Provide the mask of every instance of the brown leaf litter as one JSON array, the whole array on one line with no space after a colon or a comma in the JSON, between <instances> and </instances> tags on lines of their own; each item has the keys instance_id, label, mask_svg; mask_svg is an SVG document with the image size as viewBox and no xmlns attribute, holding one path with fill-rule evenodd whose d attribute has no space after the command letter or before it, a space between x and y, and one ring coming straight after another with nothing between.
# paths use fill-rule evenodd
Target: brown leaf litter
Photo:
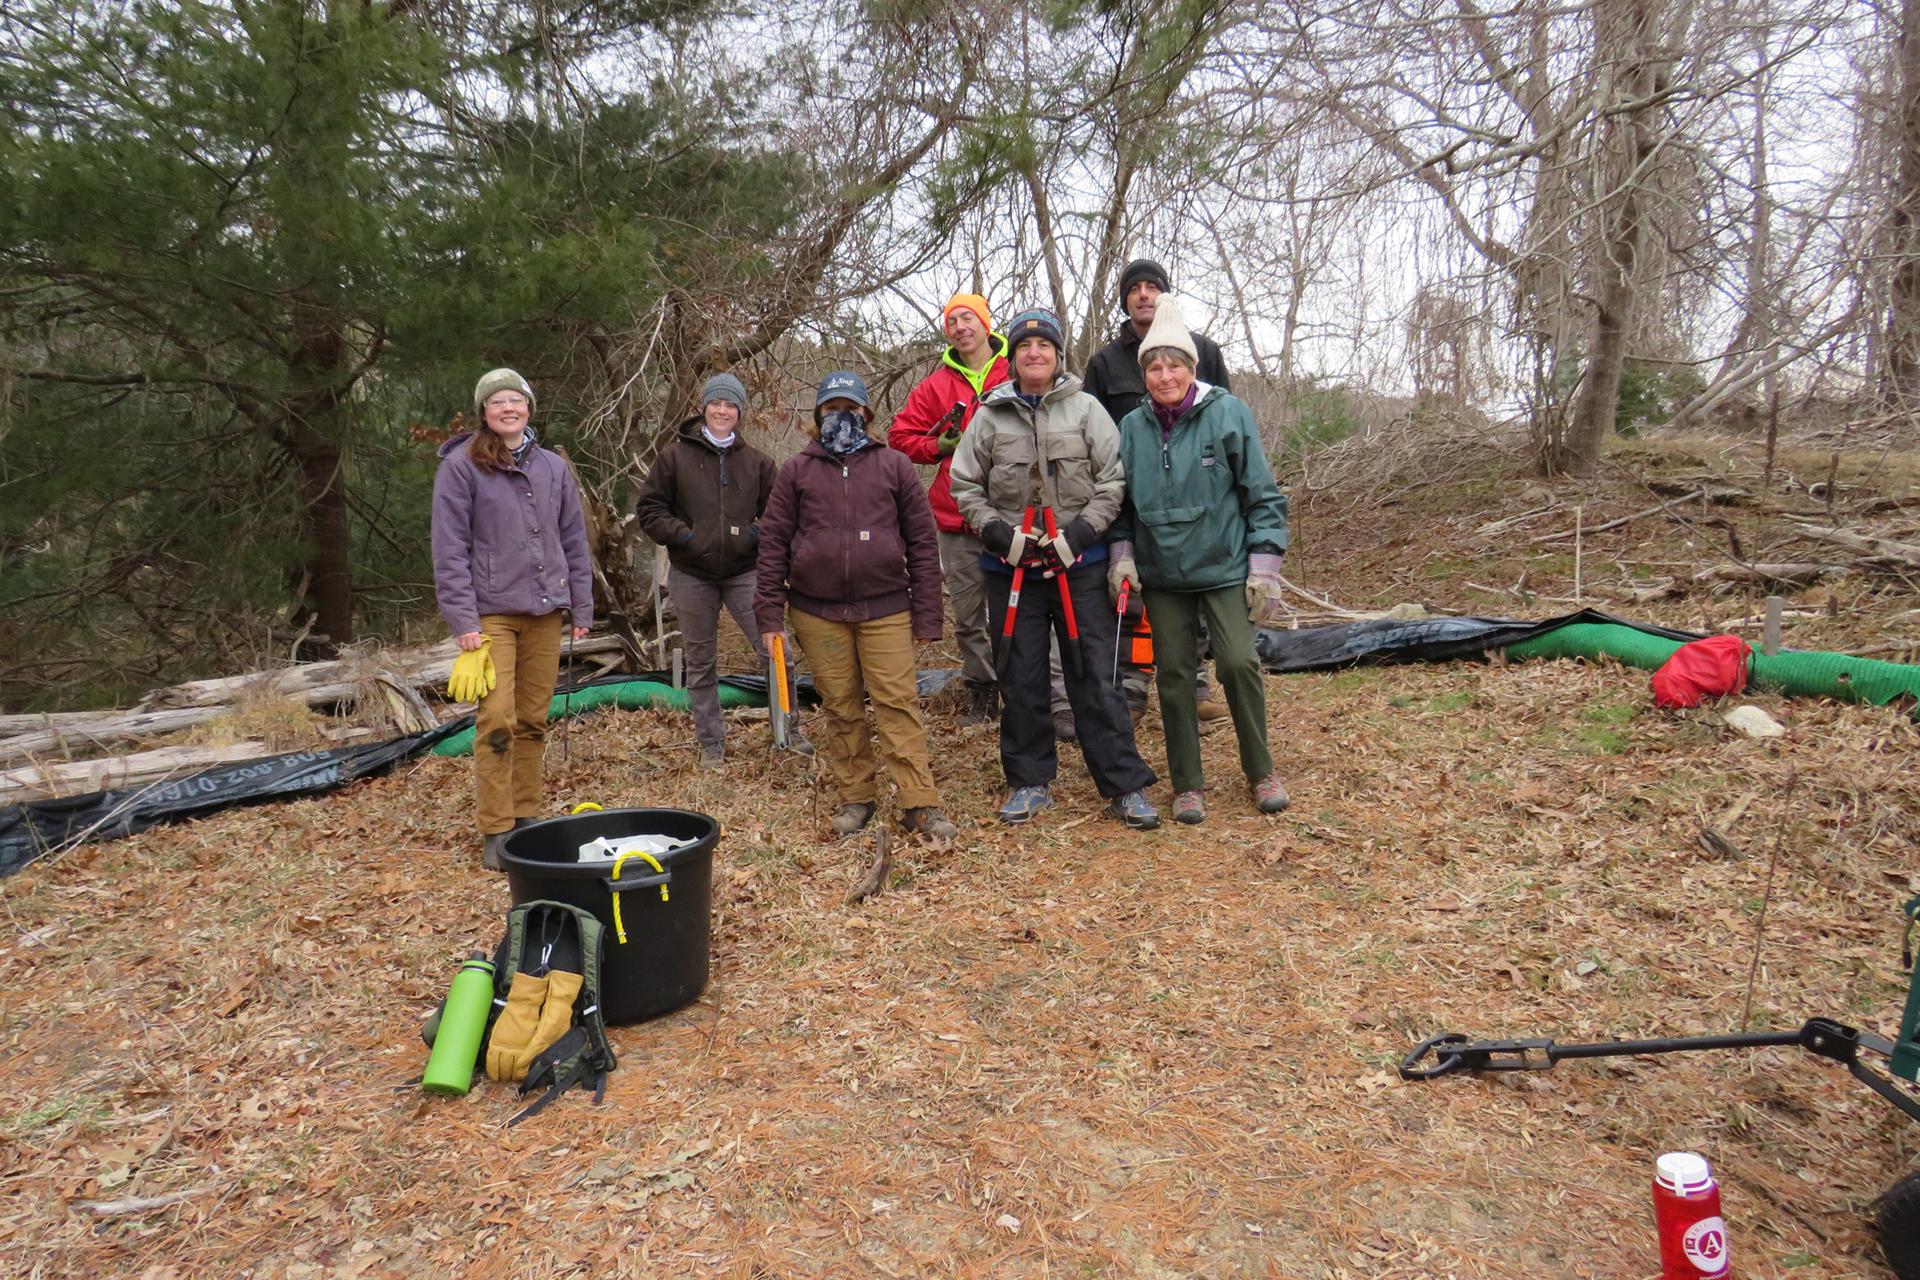
<instances>
[{"instance_id":1,"label":"brown leaf litter","mask_svg":"<svg viewBox=\"0 0 1920 1280\"><path fill-rule=\"evenodd\" d=\"M0 1122L0 1271L13 1275L331 1280L346 1277L1301 1277L1316 1280L1651 1276L1659 1269L1647 1188L1658 1151L1698 1149L1718 1168L1742 1276L1877 1275L1865 1214L1879 1191L1906 1171L1920 1132L1834 1065L1792 1049L1572 1064L1538 1075L1403 1084L1392 1068L1411 1043L1434 1031L1572 1039L1726 1031L1737 1020L1772 835L1785 831L1756 985L1755 1023L1784 1028L1820 1013L1887 1035L1901 1008L1898 908L1920 868L1914 727L1895 711L1754 696L1790 733L1764 742L1735 736L1713 714L1652 710L1643 671L1566 662L1387 668L1268 679L1271 724L1295 808L1267 819L1243 795L1230 730L1203 738L1213 793L1206 825L1132 834L1107 817L1076 755L1063 758L1057 810L1023 829L999 828L996 730L933 717L935 775L963 834L950 850L897 841L886 892L846 905L874 845L828 840L810 762L770 752L765 724L737 716L724 771L696 771L686 721L670 713L612 712L581 720L551 763L546 812L584 801L698 808L726 825L714 882L714 983L695 1006L612 1034L621 1061L602 1107L576 1092L509 1133L514 1095L490 1083L457 1100L397 1087L425 1063L417 1029L467 950L496 940L507 892L478 868L466 761L432 759L319 800L237 811L74 852L0 884L10 925L0 955L11 1100ZM1361 531L1304 520L1293 571L1344 594L1412 598L1392 562L1363 577L1364 545L1412 537L1452 500L1473 528L1539 501L1424 493ZM1148 760L1165 760L1156 718L1141 733Z\"/></svg>"}]
</instances>

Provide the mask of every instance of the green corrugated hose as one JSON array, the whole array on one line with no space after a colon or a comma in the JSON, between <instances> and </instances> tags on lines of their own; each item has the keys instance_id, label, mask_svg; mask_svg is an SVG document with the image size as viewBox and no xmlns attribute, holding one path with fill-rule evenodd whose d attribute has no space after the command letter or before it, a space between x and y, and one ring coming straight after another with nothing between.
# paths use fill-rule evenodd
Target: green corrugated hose
<instances>
[{"instance_id":1,"label":"green corrugated hose","mask_svg":"<svg viewBox=\"0 0 1920 1280\"><path fill-rule=\"evenodd\" d=\"M1908 694L1920 700L1920 667L1830 653L1787 650L1770 657L1754 652L1750 657L1749 686L1794 696L1824 696L1838 700L1882 705ZM1625 665L1656 671L1680 646L1680 642L1648 634L1629 627L1601 624L1573 624L1507 648L1509 658L1611 657Z\"/></svg>"},{"instance_id":2,"label":"green corrugated hose","mask_svg":"<svg viewBox=\"0 0 1920 1280\"><path fill-rule=\"evenodd\" d=\"M1590 660L1608 656L1626 665L1653 670L1665 663L1683 643L1624 626L1605 624L1582 623L1565 626L1533 639L1508 646L1506 652L1510 658L1550 657L1555 658L1582 657Z\"/></svg>"},{"instance_id":3,"label":"green corrugated hose","mask_svg":"<svg viewBox=\"0 0 1920 1280\"><path fill-rule=\"evenodd\" d=\"M1751 657L1749 686L1779 691L1794 696L1826 696L1838 700L1883 705L1907 694L1920 699L1920 667L1830 653L1785 650L1771 657L1756 653Z\"/></svg>"},{"instance_id":4,"label":"green corrugated hose","mask_svg":"<svg viewBox=\"0 0 1920 1280\"><path fill-rule=\"evenodd\" d=\"M651 681L630 681L613 684L593 686L553 698L549 713L550 720L566 714L579 714L605 707L628 709L690 709L689 695L686 690ZM718 689L721 708L766 706L766 695L752 693L723 683ZM449 757L465 756L472 754L474 731L470 728L444 740L433 748L433 754Z\"/></svg>"}]
</instances>

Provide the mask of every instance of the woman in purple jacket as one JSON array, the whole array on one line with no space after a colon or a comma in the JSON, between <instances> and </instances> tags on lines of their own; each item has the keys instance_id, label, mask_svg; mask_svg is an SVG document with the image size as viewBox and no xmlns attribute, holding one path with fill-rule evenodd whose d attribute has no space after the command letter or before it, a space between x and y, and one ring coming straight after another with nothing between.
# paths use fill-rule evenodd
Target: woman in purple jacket
<instances>
[{"instance_id":1,"label":"woman in purple jacket","mask_svg":"<svg viewBox=\"0 0 1920 1280\"><path fill-rule=\"evenodd\" d=\"M542 797L542 764L548 712L558 673L564 613L570 613L574 638L585 636L592 622L592 566L577 483L565 459L539 446L528 423L535 401L528 381L512 369L496 369L480 379L473 399L483 427L451 439L440 448L432 511L432 542L437 602L462 651L489 647L498 682L478 703L474 750L483 867L502 871L500 853L508 832L536 820Z\"/></svg>"},{"instance_id":2,"label":"woman in purple jacket","mask_svg":"<svg viewBox=\"0 0 1920 1280\"><path fill-rule=\"evenodd\" d=\"M867 433L872 416L865 384L857 374L836 371L818 385L810 444L781 467L760 523L755 614L769 648L787 620L809 662L822 706L826 754L842 802L831 823L841 835L855 834L870 822L878 803L876 756L863 702L871 700L883 758L895 785L904 830L950 840L959 831L941 812L928 761L928 740L917 697L915 641L939 641L943 615L937 527L915 468L905 455L875 443Z\"/></svg>"}]
</instances>

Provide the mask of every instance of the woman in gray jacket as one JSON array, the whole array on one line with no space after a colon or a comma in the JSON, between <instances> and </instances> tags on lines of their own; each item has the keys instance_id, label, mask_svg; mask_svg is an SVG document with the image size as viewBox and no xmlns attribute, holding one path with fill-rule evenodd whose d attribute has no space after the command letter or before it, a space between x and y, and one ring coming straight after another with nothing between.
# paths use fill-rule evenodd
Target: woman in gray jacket
<instances>
[{"instance_id":1,"label":"woman in gray jacket","mask_svg":"<svg viewBox=\"0 0 1920 1280\"><path fill-rule=\"evenodd\" d=\"M1138 753L1124 695L1112 678L1116 620L1105 588L1105 529L1120 509L1124 484L1116 429L1105 411L1063 367L1064 336L1059 319L1047 310L1030 310L1014 318L1007 330L1014 379L987 392L955 454L951 472L952 495L966 524L980 532L989 608L989 633L1002 648L998 664L1002 700L1001 759L1011 792L998 817L1009 824L1027 821L1053 804L1049 788L1058 768L1049 686L1049 637L1057 631L1066 683L1086 767L1114 816L1134 828L1157 828L1159 818L1143 793L1156 777ZM1015 568L1025 568L1017 604L1012 593ZM1070 638L1063 582L1078 635ZM1010 607L1015 617L1011 635L1005 635Z\"/></svg>"},{"instance_id":2,"label":"woman in gray jacket","mask_svg":"<svg viewBox=\"0 0 1920 1280\"><path fill-rule=\"evenodd\" d=\"M564 458L539 446L529 423L535 397L527 380L511 369L495 369L479 379L473 399L481 427L443 444L434 486L431 532L437 601L462 651L488 649L496 674L496 685L478 702L474 750L483 867L502 871L500 856L507 832L536 820L542 796L542 763L549 707L557 678L565 613L570 612L574 638L585 636L593 620L592 564L576 480Z\"/></svg>"}]
</instances>

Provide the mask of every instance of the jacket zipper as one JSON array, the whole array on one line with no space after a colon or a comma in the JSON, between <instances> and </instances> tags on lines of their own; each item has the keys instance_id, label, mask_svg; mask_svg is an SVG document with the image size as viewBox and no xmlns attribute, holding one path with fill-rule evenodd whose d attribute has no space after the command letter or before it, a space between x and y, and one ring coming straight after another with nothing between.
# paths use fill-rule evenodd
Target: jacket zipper
<instances>
[{"instance_id":1,"label":"jacket zipper","mask_svg":"<svg viewBox=\"0 0 1920 1280\"><path fill-rule=\"evenodd\" d=\"M850 520L843 536L843 595L850 596L852 592L851 567L851 556L852 524ZM850 478L850 458L842 464L843 480L843 509L851 513Z\"/></svg>"}]
</instances>

